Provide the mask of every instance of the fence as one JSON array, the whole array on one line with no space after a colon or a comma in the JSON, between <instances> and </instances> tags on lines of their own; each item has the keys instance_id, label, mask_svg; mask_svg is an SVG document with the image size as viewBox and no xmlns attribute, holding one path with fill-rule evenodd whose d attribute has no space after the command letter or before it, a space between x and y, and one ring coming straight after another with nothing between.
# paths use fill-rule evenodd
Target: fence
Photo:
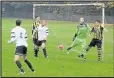
<instances>
[{"instance_id":1,"label":"fence","mask_svg":"<svg viewBox=\"0 0 114 78\"><path fill-rule=\"evenodd\" d=\"M33 8L32 4L26 4L22 6L20 5L19 7L19 4L17 8L15 4L15 6L11 6L11 4L7 3L3 3L2 6L2 17L9 18L23 18L32 19L33 15L31 14L33 14L32 10L33 12ZM74 21L78 21L80 17L82 17L83 16L86 20L88 22L92 22L93 20L100 19L101 21L101 15L89 15L83 14L85 15L75 14L76 15L70 14L69 16L65 16L57 14L53 14L48 12L49 13L40 13L40 17L43 19L51 20L49 19L53 20L51 19L56 20L62 20L66 21L67 20ZM114 20L114 9L111 9L111 13L110 15L108 11L110 10L106 10L105 23L112 24L113 24Z\"/></svg>"}]
</instances>

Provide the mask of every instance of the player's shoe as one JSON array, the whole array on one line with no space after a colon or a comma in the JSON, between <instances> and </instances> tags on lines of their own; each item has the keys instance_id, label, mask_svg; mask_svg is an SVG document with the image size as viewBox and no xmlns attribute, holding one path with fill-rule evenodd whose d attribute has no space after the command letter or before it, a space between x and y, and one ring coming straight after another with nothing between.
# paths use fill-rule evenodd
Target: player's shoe
<instances>
[{"instance_id":1,"label":"player's shoe","mask_svg":"<svg viewBox=\"0 0 114 78\"><path fill-rule=\"evenodd\" d=\"M85 55L81 54L79 55L78 56L78 57L83 58L85 57L83 56Z\"/></svg>"},{"instance_id":2,"label":"player's shoe","mask_svg":"<svg viewBox=\"0 0 114 78\"><path fill-rule=\"evenodd\" d=\"M86 60L85 56L84 58L83 58L85 62Z\"/></svg>"},{"instance_id":3,"label":"player's shoe","mask_svg":"<svg viewBox=\"0 0 114 78\"><path fill-rule=\"evenodd\" d=\"M24 70L22 69L20 69L20 74L25 74Z\"/></svg>"},{"instance_id":4,"label":"player's shoe","mask_svg":"<svg viewBox=\"0 0 114 78\"><path fill-rule=\"evenodd\" d=\"M32 67L31 71L34 73L35 71Z\"/></svg>"},{"instance_id":5,"label":"player's shoe","mask_svg":"<svg viewBox=\"0 0 114 78\"><path fill-rule=\"evenodd\" d=\"M31 71L34 73L35 73L35 71Z\"/></svg>"},{"instance_id":6,"label":"player's shoe","mask_svg":"<svg viewBox=\"0 0 114 78\"><path fill-rule=\"evenodd\" d=\"M86 57L82 54L78 55L78 57L83 58L84 61L86 61Z\"/></svg>"},{"instance_id":7,"label":"player's shoe","mask_svg":"<svg viewBox=\"0 0 114 78\"><path fill-rule=\"evenodd\" d=\"M20 74L25 74L25 72L20 72Z\"/></svg>"},{"instance_id":8,"label":"player's shoe","mask_svg":"<svg viewBox=\"0 0 114 78\"><path fill-rule=\"evenodd\" d=\"M48 58L47 54L46 56L45 54L45 58Z\"/></svg>"},{"instance_id":9,"label":"player's shoe","mask_svg":"<svg viewBox=\"0 0 114 78\"><path fill-rule=\"evenodd\" d=\"M69 50L73 47L68 47L67 50Z\"/></svg>"}]
</instances>

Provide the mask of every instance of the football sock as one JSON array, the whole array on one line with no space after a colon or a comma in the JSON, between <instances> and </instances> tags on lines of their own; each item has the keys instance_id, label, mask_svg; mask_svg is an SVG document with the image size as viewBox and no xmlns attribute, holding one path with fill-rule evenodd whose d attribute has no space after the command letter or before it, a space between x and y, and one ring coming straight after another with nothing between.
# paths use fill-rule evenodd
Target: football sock
<instances>
[{"instance_id":1,"label":"football sock","mask_svg":"<svg viewBox=\"0 0 114 78\"><path fill-rule=\"evenodd\" d=\"M36 50L38 49L34 49L34 53L37 58L39 50L40 49Z\"/></svg>"},{"instance_id":2,"label":"football sock","mask_svg":"<svg viewBox=\"0 0 114 78\"><path fill-rule=\"evenodd\" d=\"M45 57L47 57L46 47L45 49L44 47L43 52Z\"/></svg>"},{"instance_id":3,"label":"football sock","mask_svg":"<svg viewBox=\"0 0 114 78\"><path fill-rule=\"evenodd\" d=\"M102 60L101 59L101 49L98 49L98 61Z\"/></svg>"},{"instance_id":4,"label":"football sock","mask_svg":"<svg viewBox=\"0 0 114 78\"><path fill-rule=\"evenodd\" d=\"M83 58L85 57L84 54L80 54L80 55L77 56Z\"/></svg>"},{"instance_id":5,"label":"football sock","mask_svg":"<svg viewBox=\"0 0 114 78\"><path fill-rule=\"evenodd\" d=\"M25 60L25 62L32 71L34 71L34 70L31 64L28 60Z\"/></svg>"},{"instance_id":6,"label":"football sock","mask_svg":"<svg viewBox=\"0 0 114 78\"><path fill-rule=\"evenodd\" d=\"M15 62L18 67L22 73L23 72L25 71L22 69L22 66L20 62L21 61L17 61Z\"/></svg>"},{"instance_id":7,"label":"football sock","mask_svg":"<svg viewBox=\"0 0 114 78\"><path fill-rule=\"evenodd\" d=\"M98 61L102 60L101 59L101 54L98 54Z\"/></svg>"}]
</instances>

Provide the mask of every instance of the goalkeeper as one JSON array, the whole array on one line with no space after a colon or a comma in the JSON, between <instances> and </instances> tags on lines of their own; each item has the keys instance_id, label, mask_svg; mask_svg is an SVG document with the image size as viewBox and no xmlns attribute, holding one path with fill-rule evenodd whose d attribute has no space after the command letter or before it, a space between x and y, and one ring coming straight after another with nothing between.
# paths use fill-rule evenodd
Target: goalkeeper
<instances>
[{"instance_id":1,"label":"goalkeeper","mask_svg":"<svg viewBox=\"0 0 114 78\"><path fill-rule=\"evenodd\" d=\"M69 50L70 50L76 46L81 46L82 50L85 48L86 44L86 38L88 33L91 29L88 24L84 22L84 18L80 18L79 22L81 23L77 26L77 31L74 36L73 38L73 42L70 47L67 48L67 52L68 50L67 54L69 54ZM81 55L80 53L79 57Z\"/></svg>"}]
</instances>

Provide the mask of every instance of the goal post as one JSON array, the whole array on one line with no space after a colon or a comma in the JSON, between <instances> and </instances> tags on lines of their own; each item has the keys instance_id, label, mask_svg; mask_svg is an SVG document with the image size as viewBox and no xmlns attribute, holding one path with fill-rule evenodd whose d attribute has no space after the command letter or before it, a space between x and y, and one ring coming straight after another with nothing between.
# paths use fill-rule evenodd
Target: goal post
<instances>
[{"instance_id":1,"label":"goal post","mask_svg":"<svg viewBox=\"0 0 114 78\"><path fill-rule=\"evenodd\" d=\"M102 21L102 26L104 27L105 13L105 4L103 3L82 3L84 4L80 3L82 4L33 4L33 18L34 20L35 16L36 7L43 6L101 6L102 10L102 19L101 17ZM104 60L104 36L103 34L103 38L102 51L102 60Z\"/></svg>"},{"instance_id":2,"label":"goal post","mask_svg":"<svg viewBox=\"0 0 114 78\"><path fill-rule=\"evenodd\" d=\"M104 27L105 19L104 21L105 15L105 6L106 5L102 4L102 26ZM102 47L102 60L104 60L104 34L103 34ZM104 28L104 29L105 29L106 28Z\"/></svg>"}]
</instances>

